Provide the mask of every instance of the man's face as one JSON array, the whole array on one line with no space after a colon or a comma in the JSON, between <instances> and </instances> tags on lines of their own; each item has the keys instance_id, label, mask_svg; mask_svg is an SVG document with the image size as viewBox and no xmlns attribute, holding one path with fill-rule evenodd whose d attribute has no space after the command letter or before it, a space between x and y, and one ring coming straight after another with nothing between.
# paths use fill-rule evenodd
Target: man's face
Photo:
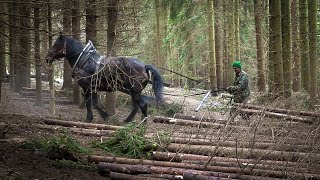
<instances>
[{"instance_id":1,"label":"man's face","mask_svg":"<svg viewBox=\"0 0 320 180\"><path fill-rule=\"evenodd\" d=\"M241 69L236 67L233 67L234 72L237 74L241 72Z\"/></svg>"}]
</instances>

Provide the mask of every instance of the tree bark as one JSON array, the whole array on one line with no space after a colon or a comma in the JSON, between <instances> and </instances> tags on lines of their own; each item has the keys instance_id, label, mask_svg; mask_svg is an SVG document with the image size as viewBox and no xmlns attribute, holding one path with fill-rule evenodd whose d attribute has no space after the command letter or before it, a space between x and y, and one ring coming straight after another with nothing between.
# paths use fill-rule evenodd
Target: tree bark
<instances>
[{"instance_id":1,"label":"tree bark","mask_svg":"<svg viewBox=\"0 0 320 180\"><path fill-rule=\"evenodd\" d=\"M85 1L86 7L86 42L90 41L89 40L95 45L97 45L97 21L96 17L97 13L96 8L96 0L87 0Z\"/></svg>"},{"instance_id":2,"label":"tree bark","mask_svg":"<svg viewBox=\"0 0 320 180\"><path fill-rule=\"evenodd\" d=\"M30 81L31 73L31 35L30 31L31 27L31 17L30 19L31 11L31 4L23 0L20 0L20 31L20 39L19 43L20 47L20 51L18 60L19 64L17 64L17 76L18 80L16 86L16 90L17 92L21 91L22 86L23 87L30 87L31 83Z\"/></svg>"},{"instance_id":3,"label":"tree bark","mask_svg":"<svg viewBox=\"0 0 320 180\"><path fill-rule=\"evenodd\" d=\"M212 90L213 94L217 94L217 85L216 68L215 49L215 43L214 36L215 38L214 27L214 13L213 0L207 0L208 21L208 42L209 46L208 49L209 53L208 57L209 59L210 85L210 89Z\"/></svg>"},{"instance_id":4,"label":"tree bark","mask_svg":"<svg viewBox=\"0 0 320 180\"><path fill-rule=\"evenodd\" d=\"M98 163L98 169L108 169L111 171L116 171L120 172L137 174L144 173L151 173L178 174L184 174L191 171L195 174L199 174L209 176L223 177L236 178L237 175L239 179L243 174L246 174L242 176L254 178L253 177L259 178L259 176L264 176L280 178L285 178L289 177L291 178L296 177L294 178L314 177L318 178L319 175L296 173L293 175L289 173L287 174L281 171L266 170L258 169L246 168L234 167L212 166L207 166L194 164L178 163L161 161L157 161L134 159L121 158L111 157L107 157L89 156L88 159L89 162L94 162ZM249 176L253 174L255 176Z\"/></svg>"},{"instance_id":5,"label":"tree bark","mask_svg":"<svg viewBox=\"0 0 320 180\"><path fill-rule=\"evenodd\" d=\"M173 143L170 143L166 148L167 151L172 152L177 152L194 154L203 155L218 155L222 156L233 157L237 156L240 158L258 158L269 160L273 160L294 161L298 161L302 159L307 160L306 158L310 156L310 153L292 152L278 151L266 149L254 149L248 148L226 147L212 146L198 145L189 145ZM312 153L312 158L315 160L320 160L320 154L318 154Z\"/></svg>"},{"instance_id":6,"label":"tree bark","mask_svg":"<svg viewBox=\"0 0 320 180\"><path fill-rule=\"evenodd\" d=\"M81 18L80 11L80 2L77 0L73 0L72 3L73 4L72 9L72 32L73 38L78 40L81 41L80 37L81 31L80 22ZM80 86L79 85L77 79L74 78L73 85L73 101L75 105L81 106L83 101L83 98L81 98Z\"/></svg>"},{"instance_id":7,"label":"tree bark","mask_svg":"<svg viewBox=\"0 0 320 180\"><path fill-rule=\"evenodd\" d=\"M317 1L315 0L309 0L308 9L309 9L308 13L309 17L309 46L310 70L310 95L311 103L314 104L318 103L316 99L318 95L318 89L317 71L318 67L317 64L318 60L317 55L317 11L318 13L317 5Z\"/></svg>"},{"instance_id":8,"label":"tree bark","mask_svg":"<svg viewBox=\"0 0 320 180\"><path fill-rule=\"evenodd\" d=\"M273 77L273 81L270 79L273 85L269 84L274 89L269 89L270 91L274 96L275 97L282 96L284 92L284 81L283 72L282 51L282 47L281 26L281 14L280 1L277 1L269 0L270 25L269 36L269 42L270 46L269 51L269 72L273 74L269 77Z\"/></svg>"},{"instance_id":9,"label":"tree bark","mask_svg":"<svg viewBox=\"0 0 320 180\"><path fill-rule=\"evenodd\" d=\"M44 129L58 131L65 132L63 131L68 130L76 134L82 135L85 136L101 137L108 137L108 138L112 136L113 133L114 135L114 131L110 130L99 130L91 129L79 128L67 127L65 126L61 127L49 125L38 125L36 126L42 129ZM105 139L107 138L103 138Z\"/></svg>"},{"instance_id":10,"label":"tree bark","mask_svg":"<svg viewBox=\"0 0 320 180\"><path fill-rule=\"evenodd\" d=\"M301 81L303 90L309 93L310 91L310 61L308 53L309 48L308 43L308 11L307 13L308 8L308 4L307 0L299 0L299 33L300 45L299 43L300 48L300 52L301 72Z\"/></svg>"},{"instance_id":11,"label":"tree bark","mask_svg":"<svg viewBox=\"0 0 320 180\"><path fill-rule=\"evenodd\" d=\"M257 81L258 91L261 92L265 92L266 90L266 86L265 67L264 53L263 38L262 25L261 21L262 13L262 4L261 0L255 0L254 3L254 7L255 13L254 18L255 16L255 24L256 38L257 58Z\"/></svg>"},{"instance_id":12,"label":"tree bark","mask_svg":"<svg viewBox=\"0 0 320 180\"><path fill-rule=\"evenodd\" d=\"M63 7L63 33L70 36L72 33L72 18L71 20L72 14L71 6L72 1L68 0L64 0ZM66 89L71 90L73 86L72 83L72 73L71 75L72 68L66 59L65 58L64 63L63 82L62 89Z\"/></svg>"},{"instance_id":13,"label":"tree bark","mask_svg":"<svg viewBox=\"0 0 320 180\"><path fill-rule=\"evenodd\" d=\"M100 124L87 123L71 121L66 121L51 119L45 119L42 121L46 124L51 125L59 125L69 127L87 128L93 128L101 130L116 130L123 127L119 126L108 125Z\"/></svg>"},{"instance_id":14,"label":"tree bark","mask_svg":"<svg viewBox=\"0 0 320 180\"><path fill-rule=\"evenodd\" d=\"M6 43L5 34L6 27L4 23L6 19L4 18L7 16L1 15L0 18L0 101L1 103L2 95L2 83L3 75L6 74L5 69L6 69L5 60ZM7 4L3 3L0 3L0 14L5 14L6 7L5 5Z\"/></svg>"},{"instance_id":15,"label":"tree bark","mask_svg":"<svg viewBox=\"0 0 320 180\"><path fill-rule=\"evenodd\" d=\"M108 0L108 19L107 38L107 56L116 56L116 47L117 29L118 14L119 8L119 0ZM116 92L106 92L106 110L108 114L112 116L113 115L116 113Z\"/></svg>"},{"instance_id":16,"label":"tree bark","mask_svg":"<svg viewBox=\"0 0 320 180\"><path fill-rule=\"evenodd\" d=\"M283 71L283 76L285 77L284 86L284 96L287 97L291 97L292 95L292 73L291 52L291 41L290 14L290 5L288 0L281 0L281 21L282 41L282 51Z\"/></svg>"},{"instance_id":17,"label":"tree bark","mask_svg":"<svg viewBox=\"0 0 320 180\"><path fill-rule=\"evenodd\" d=\"M268 107L252 105L247 104L245 105L236 103L234 106L245 108L259 110L261 110L273 112L287 114L303 116L309 116L313 117L320 118L320 113L308 111L299 111L284 109Z\"/></svg>"},{"instance_id":18,"label":"tree bark","mask_svg":"<svg viewBox=\"0 0 320 180\"><path fill-rule=\"evenodd\" d=\"M9 27L9 46L10 60L10 64L9 73L11 78L9 79L10 85L10 90L14 91L16 88L15 89L16 75L16 66L18 59L19 51L19 47L18 43L19 39L19 35L20 35L18 30L19 24L19 16L18 16L14 13L19 10L18 2L15 0L10 0L9 5L9 20L12 24L13 25Z\"/></svg>"},{"instance_id":19,"label":"tree bark","mask_svg":"<svg viewBox=\"0 0 320 180\"><path fill-rule=\"evenodd\" d=\"M216 68L217 86L218 89L223 89L223 65L221 55L221 51L222 47L221 44L222 34L220 30L222 25L220 16L221 13L220 8L221 8L220 1L214 1L214 17L215 15L214 21L214 25L215 39L214 37L215 43L215 50Z\"/></svg>"},{"instance_id":20,"label":"tree bark","mask_svg":"<svg viewBox=\"0 0 320 180\"><path fill-rule=\"evenodd\" d=\"M298 122L308 123L310 124L314 122L310 119L309 119L302 117L295 116L284 114L272 112L258 110L248 109L241 109L240 111L246 114L254 115L255 114L261 115L266 117L275 118L279 118L285 120L290 120Z\"/></svg>"},{"instance_id":21,"label":"tree bark","mask_svg":"<svg viewBox=\"0 0 320 180\"><path fill-rule=\"evenodd\" d=\"M34 5L36 6L34 9L34 27L35 31L34 38L34 54L36 70L36 105L38 106L42 106L42 71L41 69L42 65L40 57L40 31L39 33L40 25L40 7L37 6L39 5ZM36 3L40 3L38 2L40 1L36 0Z\"/></svg>"},{"instance_id":22,"label":"tree bark","mask_svg":"<svg viewBox=\"0 0 320 180\"><path fill-rule=\"evenodd\" d=\"M48 76L50 95L50 106L49 104L50 113L53 115L55 115L55 108L56 110L55 103L55 94L54 77L54 67L53 63L50 63L49 65L48 72ZM52 10L50 2L52 1L48 0L47 1L47 15L48 33L48 42L50 48L52 45Z\"/></svg>"},{"instance_id":23,"label":"tree bark","mask_svg":"<svg viewBox=\"0 0 320 180\"><path fill-rule=\"evenodd\" d=\"M291 50L292 56L292 80L293 80L292 84L292 88L294 92L297 92L301 90L301 64L300 59L299 36L299 32L298 28L299 20L298 16L299 10L298 1L300 0L292 0L291 7L291 26L292 32L292 52Z\"/></svg>"},{"instance_id":24,"label":"tree bark","mask_svg":"<svg viewBox=\"0 0 320 180\"><path fill-rule=\"evenodd\" d=\"M306 164L299 162L282 161L264 160L259 158L257 159L246 159L238 158L226 157L210 156L191 154L171 152L163 152L153 151L152 156L153 159L159 161L183 162L188 160L195 161L201 161L205 162L211 160L212 163L217 162L225 162L229 163L229 165L233 164L237 164L239 167L239 162L242 166L242 164L256 164L254 165L260 164L264 166L269 166L290 167L292 168L297 167L302 167L306 166Z\"/></svg>"}]
</instances>

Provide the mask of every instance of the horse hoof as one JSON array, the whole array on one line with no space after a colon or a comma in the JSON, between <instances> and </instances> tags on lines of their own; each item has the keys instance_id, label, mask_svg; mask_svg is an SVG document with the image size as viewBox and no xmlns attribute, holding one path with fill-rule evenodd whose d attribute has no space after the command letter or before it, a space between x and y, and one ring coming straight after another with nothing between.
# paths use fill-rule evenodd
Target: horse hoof
<instances>
[{"instance_id":1,"label":"horse hoof","mask_svg":"<svg viewBox=\"0 0 320 180\"><path fill-rule=\"evenodd\" d=\"M93 120L86 119L85 122L87 123L91 123L92 121Z\"/></svg>"}]
</instances>

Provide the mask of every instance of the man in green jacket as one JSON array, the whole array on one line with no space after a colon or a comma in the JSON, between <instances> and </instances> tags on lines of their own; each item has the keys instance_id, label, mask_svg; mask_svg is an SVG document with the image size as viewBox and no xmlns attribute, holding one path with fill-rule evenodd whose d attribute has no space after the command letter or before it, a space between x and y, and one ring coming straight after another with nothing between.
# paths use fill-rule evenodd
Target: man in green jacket
<instances>
[{"instance_id":1,"label":"man in green jacket","mask_svg":"<svg viewBox=\"0 0 320 180\"><path fill-rule=\"evenodd\" d=\"M226 89L227 91L228 92L233 95L233 99L235 103L239 103L246 104L250 95L250 91L249 87L248 76L246 72L242 70L242 66L240 61L235 61L232 65L233 69L235 73L235 80L232 86L230 86ZM232 107L231 112L231 117L233 120L239 113L242 119L248 119L249 117L248 115L240 112L240 114L239 111L239 109L235 107Z\"/></svg>"}]
</instances>

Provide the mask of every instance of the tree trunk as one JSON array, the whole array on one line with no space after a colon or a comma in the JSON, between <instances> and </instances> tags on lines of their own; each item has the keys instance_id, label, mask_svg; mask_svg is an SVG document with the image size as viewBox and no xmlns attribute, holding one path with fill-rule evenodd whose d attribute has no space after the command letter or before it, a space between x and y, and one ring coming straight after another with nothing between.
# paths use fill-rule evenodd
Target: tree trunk
<instances>
[{"instance_id":1,"label":"tree trunk","mask_svg":"<svg viewBox=\"0 0 320 180\"><path fill-rule=\"evenodd\" d=\"M30 3L23 0L21 0L20 3L20 42L19 40L20 47L20 51L19 64L17 64L17 72L18 84L16 84L16 91L21 91L22 86L23 87L30 87L31 69L31 35L30 31L31 27L31 17L30 19L31 11L31 5Z\"/></svg>"},{"instance_id":2,"label":"tree trunk","mask_svg":"<svg viewBox=\"0 0 320 180\"><path fill-rule=\"evenodd\" d=\"M233 85L234 77L232 66L232 62L239 59L235 59L235 35L234 31L235 29L234 8L234 0L228 0L230 1L226 1L229 12L227 15L227 24L228 28L227 32L228 34L227 47L228 51L227 52L228 56L227 69L227 86Z\"/></svg>"},{"instance_id":3,"label":"tree trunk","mask_svg":"<svg viewBox=\"0 0 320 180\"><path fill-rule=\"evenodd\" d=\"M265 69L264 50L262 28L261 20L262 14L262 4L261 0L255 0L254 3L254 7L255 13L254 18L255 16L255 22L256 38L257 58L257 81L258 91L261 92L265 92L266 90L266 86Z\"/></svg>"},{"instance_id":4,"label":"tree trunk","mask_svg":"<svg viewBox=\"0 0 320 180\"><path fill-rule=\"evenodd\" d=\"M42 72L41 67L42 65L40 57L40 31L39 33L40 25L40 9L37 4L36 7L34 9L34 32L35 30L34 39L34 54L36 70L36 105L38 106L42 106ZM37 0L36 3L39 3L39 1Z\"/></svg>"},{"instance_id":5,"label":"tree trunk","mask_svg":"<svg viewBox=\"0 0 320 180\"><path fill-rule=\"evenodd\" d=\"M235 59L237 60L241 60L240 45L240 32L239 30L240 26L239 15L240 17L239 13L240 9L239 5L240 1L239 3L240 0L234 0L234 28L235 26L234 30L235 30L234 32L235 36L234 34L235 48Z\"/></svg>"},{"instance_id":6,"label":"tree trunk","mask_svg":"<svg viewBox=\"0 0 320 180\"><path fill-rule=\"evenodd\" d=\"M72 10L72 32L73 38L78 40L81 41L80 36L81 32L80 27L80 22L81 18L80 11L80 2L76 0L73 0L72 5L73 3ZM79 86L78 82L74 77L73 90L73 101L75 105L81 106L82 101L83 103L83 98L81 98L80 86Z\"/></svg>"},{"instance_id":7,"label":"tree trunk","mask_svg":"<svg viewBox=\"0 0 320 180\"><path fill-rule=\"evenodd\" d=\"M51 63L49 64L48 73L48 77L50 93L50 106L49 104L50 109L50 113L53 115L55 115L55 108L56 110L55 103L55 94L54 77L54 67L53 63ZM52 45L52 11L50 3L52 1L48 0L47 1L47 15L48 33L48 42L50 48Z\"/></svg>"},{"instance_id":8,"label":"tree trunk","mask_svg":"<svg viewBox=\"0 0 320 180\"><path fill-rule=\"evenodd\" d=\"M68 0L64 0L63 7L63 33L70 36L72 32L72 18L71 20L72 14L71 6L72 1ZM72 89L73 85L72 84L72 76L71 72L73 67L72 68L66 59L64 61L64 67L63 80L63 84L62 89L68 89L68 90Z\"/></svg>"},{"instance_id":9,"label":"tree trunk","mask_svg":"<svg viewBox=\"0 0 320 180\"><path fill-rule=\"evenodd\" d=\"M217 86L218 90L221 89L223 89L223 65L221 55L221 51L222 47L221 44L222 34L220 30L222 25L220 16L221 12L219 9L220 9L220 4L222 4L218 1L214 1L214 16L215 16L214 20L215 43L215 50L216 68Z\"/></svg>"},{"instance_id":10,"label":"tree trunk","mask_svg":"<svg viewBox=\"0 0 320 180\"><path fill-rule=\"evenodd\" d=\"M308 53L309 49L308 42L308 14L307 10L308 5L307 0L299 0L299 30L300 48L300 52L301 72L301 81L303 90L309 93L310 91L310 61Z\"/></svg>"},{"instance_id":11,"label":"tree trunk","mask_svg":"<svg viewBox=\"0 0 320 180\"><path fill-rule=\"evenodd\" d=\"M299 37L299 32L298 28L299 20L298 15L299 11L298 0L292 0L291 7L291 20L292 40L292 52L291 50L292 56L292 80L293 80L292 84L292 88L294 92L297 92L301 90L301 64L300 60Z\"/></svg>"},{"instance_id":12,"label":"tree trunk","mask_svg":"<svg viewBox=\"0 0 320 180\"><path fill-rule=\"evenodd\" d=\"M107 52L108 56L116 56L116 45L115 47L116 42L117 32L116 34L117 28L118 15L119 7L119 0L108 0L108 15L107 42ZM109 115L113 115L117 112L115 111L116 107L116 92L106 92L106 111L107 111Z\"/></svg>"},{"instance_id":13,"label":"tree trunk","mask_svg":"<svg viewBox=\"0 0 320 180\"><path fill-rule=\"evenodd\" d=\"M209 54L208 59L209 57L210 81L210 89L212 90L212 94L215 95L217 94L217 85L216 68L215 53L215 49L214 36L215 38L214 31L214 15L213 0L207 0L208 21L208 42L209 46L208 48Z\"/></svg>"},{"instance_id":14,"label":"tree trunk","mask_svg":"<svg viewBox=\"0 0 320 180\"><path fill-rule=\"evenodd\" d=\"M292 68L291 57L291 38L290 19L290 5L288 0L281 0L281 21L282 41L282 51L283 71L283 76L285 77L284 86L284 96L287 97L291 97L292 95L292 73L291 66Z\"/></svg>"},{"instance_id":15,"label":"tree trunk","mask_svg":"<svg viewBox=\"0 0 320 180\"><path fill-rule=\"evenodd\" d=\"M6 17L5 15L1 15L0 18L0 101L1 103L2 87L2 81L5 69L5 59L6 43L5 34L6 27L4 22L6 21L5 17ZM7 4L3 3L0 3L0 14L5 14L6 7L5 5Z\"/></svg>"},{"instance_id":16,"label":"tree trunk","mask_svg":"<svg viewBox=\"0 0 320 180\"><path fill-rule=\"evenodd\" d=\"M310 70L310 98L312 103L314 104L318 103L316 100L318 93L318 89L317 83L318 85L317 74L317 68L318 70L317 61L318 61L317 54L317 11L318 13L317 5L317 1L315 0L309 0L309 5L308 3L309 11L309 19L309 46Z\"/></svg>"},{"instance_id":17,"label":"tree trunk","mask_svg":"<svg viewBox=\"0 0 320 180\"><path fill-rule=\"evenodd\" d=\"M14 91L15 89L15 83L16 79L15 74L15 65L18 58L19 48L18 44L19 36L18 30L19 24L19 17L15 15L15 13L19 8L18 4L16 0L11 0L9 3L9 11L8 9L9 15L9 20L12 24L13 25L9 27L9 43L10 61L9 74L11 78L9 79L10 85L10 90Z\"/></svg>"},{"instance_id":18,"label":"tree trunk","mask_svg":"<svg viewBox=\"0 0 320 180\"><path fill-rule=\"evenodd\" d=\"M282 58L282 45L281 30L281 26L280 1L277 1L269 0L270 25L269 36L269 42L270 46L269 51L269 72L272 73L271 77L273 77L273 82L271 78L271 81L273 89L269 89L274 96L275 97L282 96L284 91L283 67Z\"/></svg>"},{"instance_id":19,"label":"tree trunk","mask_svg":"<svg viewBox=\"0 0 320 180\"><path fill-rule=\"evenodd\" d=\"M96 17L97 13L96 8L96 0L86 0L86 30L86 42L90 41L89 40L95 45L97 45L97 21Z\"/></svg>"},{"instance_id":20,"label":"tree trunk","mask_svg":"<svg viewBox=\"0 0 320 180\"><path fill-rule=\"evenodd\" d=\"M159 0L155 0L156 16L156 43L155 41L156 47L156 64L159 68L160 67L162 66L160 54L161 50L160 45L162 44L161 41L162 41L160 36L160 12L161 8Z\"/></svg>"}]
</instances>

